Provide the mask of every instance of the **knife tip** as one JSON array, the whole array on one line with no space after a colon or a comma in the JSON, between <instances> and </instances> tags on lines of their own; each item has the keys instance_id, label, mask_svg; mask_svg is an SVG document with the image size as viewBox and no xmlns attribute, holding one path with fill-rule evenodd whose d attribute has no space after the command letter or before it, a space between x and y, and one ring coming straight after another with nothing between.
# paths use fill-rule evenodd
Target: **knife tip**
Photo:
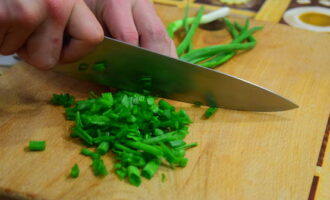
<instances>
[{"instance_id":1,"label":"knife tip","mask_svg":"<svg viewBox=\"0 0 330 200\"><path fill-rule=\"evenodd\" d=\"M279 106L277 110L273 110L276 111L286 111L295 109L300 108L298 107L300 106L295 103L287 99L283 99L285 100L281 106Z\"/></svg>"}]
</instances>

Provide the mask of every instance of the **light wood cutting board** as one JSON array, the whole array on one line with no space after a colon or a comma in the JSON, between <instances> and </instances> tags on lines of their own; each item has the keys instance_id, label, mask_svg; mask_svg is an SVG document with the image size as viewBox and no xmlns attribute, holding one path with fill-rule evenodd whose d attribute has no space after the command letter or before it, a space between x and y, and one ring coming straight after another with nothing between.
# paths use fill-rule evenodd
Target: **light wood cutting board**
<instances>
[{"instance_id":1,"label":"light wood cutting board","mask_svg":"<svg viewBox=\"0 0 330 200\"><path fill-rule=\"evenodd\" d=\"M268 113L244 112L222 109L214 116L208 120L200 119L206 108L195 108L188 104L172 101L177 107L186 109L194 122L191 126L189 135L186 140L190 142L198 142L199 146L188 151L189 165L182 169L172 170L162 167L157 175L150 181L144 180L141 186L137 188L119 180L113 173L102 179L94 177L90 168L90 159L79 154L81 144L69 138L69 128L71 124L64 119L62 108L49 105L48 101L53 93L72 93L79 98L86 97L89 91L104 92L105 88L88 83L75 80L50 72L37 71L31 67L20 64L6 71L0 78L0 195L15 197L21 199L71 200L76 199L167 199L187 199L192 200L207 199L250 200L263 199L307 199L311 185L320 148L330 109L330 39L329 35L297 30L283 25L254 22L265 26L264 30L255 34L259 44L253 50L237 56L217 70L237 76L268 88L290 99L300 105L299 109L284 112ZM229 35L224 31L207 31L199 30L195 41L196 47L230 41ZM158 5L157 10L166 23L182 17L182 10ZM30 140L47 140L47 149L43 152L26 152L25 148ZM77 179L68 178L69 171L74 162L81 166L81 176ZM108 167L112 169L112 159L110 155L104 157ZM165 173L167 178L166 182L161 182L161 173Z\"/></svg>"}]
</instances>

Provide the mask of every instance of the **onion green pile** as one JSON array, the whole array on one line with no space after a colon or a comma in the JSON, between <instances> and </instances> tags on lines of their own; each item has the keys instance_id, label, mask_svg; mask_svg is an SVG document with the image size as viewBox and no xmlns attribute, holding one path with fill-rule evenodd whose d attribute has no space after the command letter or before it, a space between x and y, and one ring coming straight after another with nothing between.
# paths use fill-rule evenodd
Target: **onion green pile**
<instances>
[{"instance_id":1,"label":"onion green pile","mask_svg":"<svg viewBox=\"0 0 330 200\"><path fill-rule=\"evenodd\" d=\"M141 177L148 179L152 178L158 170L161 164L169 166L173 168L178 167L186 167L188 160L185 156L186 149L197 145L196 143L186 144L184 139L188 133L188 126L192 121L184 110L181 109L177 111L173 106L163 99L157 101L154 97L126 91L120 91L113 94L109 92L83 100L72 103L72 106L66 108L66 116L68 120L74 120L71 137L81 140L86 147L81 150L81 154L90 157L92 161L91 166L95 176L105 176L109 174L109 166L105 165L102 157L114 155L116 161L113 168L115 172L120 179L127 179L132 185L139 186L141 183ZM51 102L67 106L66 99L75 99L72 97L67 95L54 95ZM74 166L71 173L71 177L77 177L79 173L78 166Z\"/></svg>"}]
</instances>

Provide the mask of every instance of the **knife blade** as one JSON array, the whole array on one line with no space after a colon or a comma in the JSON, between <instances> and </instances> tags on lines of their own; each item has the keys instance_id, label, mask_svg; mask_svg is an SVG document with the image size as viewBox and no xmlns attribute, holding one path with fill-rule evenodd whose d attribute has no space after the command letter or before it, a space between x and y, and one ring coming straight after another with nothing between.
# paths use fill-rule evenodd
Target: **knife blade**
<instances>
[{"instance_id":1,"label":"knife blade","mask_svg":"<svg viewBox=\"0 0 330 200\"><path fill-rule=\"evenodd\" d=\"M105 37L103 42L90 54L75 63L60 65L55 66L54 71L80 79L89 80L104 85L115 88L138 92L150 91L151 94L166 98L190 103L194 103L198 102L204 105L229 109L252 111L261 111L265 112L289 110L298 107L295 103L267 89L247 81L221 72L206 68L177 59L159 54L155 52L107 37ZM101 72L94 69L96 64L106 65L105 70Z\"/></svg>"}]
</instances>

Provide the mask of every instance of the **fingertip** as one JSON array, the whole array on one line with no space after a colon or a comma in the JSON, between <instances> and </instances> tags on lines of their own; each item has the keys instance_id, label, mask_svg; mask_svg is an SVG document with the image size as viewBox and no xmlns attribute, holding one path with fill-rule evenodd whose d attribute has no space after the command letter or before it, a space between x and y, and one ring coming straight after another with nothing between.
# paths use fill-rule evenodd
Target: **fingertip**
<instances>
[{"instance_id":1,"label":"fingertip","mask_svg":"<svg viewBox=\"0 0 330 200\"><path fill-rule=\"evenodd\" d=\"M100 44L104 39L104 31L101 25L94 16L90 16L89 19L86 19L87 23L78 25L77 26L76 22L73 22L75 27L74 26L73 30L70 30L70 34L75 38L80 39L84 41L89 44L94 46Z\"/></svg>"},{"instance_id":2,"label":"fingertip","mask_svg":"<svg viewBox=\"0 0 330 200\"><path fill-rule=\"evenodd\" d=\"M171 40L171 45L170 56L174 58L178 58L177 51L176 53L176 48L173 40Z\"/></svg>"},{"instance_id":3,"label":"fingertip","mask_svg":"<svg viewBox=\"0 0 330 200\"><path fill-rule=\"evenodd\" d=\"M108 1L107 6L102 15L103 19L105 20L105 24L108 30L114 38L125 42L134 45L139 45L139 41L140 37L137 29L135 25L134 19L132 13L132 7L129 1L121 1L117 3L116 1Z\"/></svg>"},{"instance_id":4,"label":"fingertip","mask_svg":"<svg viewBox=\"0 0 330 200\"><path fill-rule=\"evenodd\" d=\"M49 57L46 59L28 59L26 62L31 65L38 69L43 70L49 70L53 68L57 63L57 60L53 59Z\"/></svg>"},{"instance_id":5,"label":"fingertip","mask_svg":"<svg viewBox=\"0 0 330 200\"><path fill-rule=\"evenodd\" d=\"M28 55L26 48L22 48L17 51L17 55L25 62L34 67L40 70L49 70L53 68L57 63L57 59L50 57L47 56L40 58L40 56L30 55Z\"/></svg>"},{"instance_id":6,"label":"fingertip","mask_svg":"<svg viewBox=\"0 0 330 200\"><path fill-rule=\"evenodd\" d=\"M88 42L93 45L97 45L101 43L104 39L104 32L101 26L102 25L97 24L99 25L97 26L94 34L91 34L91 37Z\"/></svg>"},{"instance_id":7,"label":"fingertip","mask_svg":"<svg viewBox=\"0 0 330 200\"><path fill-rule=\"evenodd\" d=\"M60 60L60 63L69 63L74 62L85 56L90 52L97 46L95 45L91 45L91 43L85 41L73 39L71 39L69 46L65 47L62 52Z\"/></svg>"},{"instance_id":8,"label":"fingertip","mask_svg":"<svg viewBox=\"0 0 330 200\"><path fill-rule=\"evenodd\" d=\"M169 37L165 28L162 22L158 16L150 2L146 1L137 1L133 9L133 14L137 30L140 36L140 45L143 47L165 55L173 57L177 57L174 49L175 49L173 42Z\"/></svg>"},{"instance_id":9,"label":"fingertip","mask_svg":"<svg viewBox=\"0 0 330 200\"><path fill-rule=\"evenodd\" d=\"M102 27L100 23L98 21L95 16L84 2L85 1L78 1L78 2L73 9L67 26L67 30L71 37L80 40L82 40L93 45L99 44L99 43L103 41L104 36L104 32Z\"/></svg>"},{"instance_id":10,"label":"fingertip","mask_svg":"<svg viewBox=\"0 0 330 200\"><path fill-rule=\"evenodd\" d=\"M67 46L64 47L61 54L60 62L64 63L73 62L85 56L91 51L99 44L103 41L104 37L104 33L103 29L101 25L97 20L93 13L92 13L84 2L85 1L79 1L75 6L72 11L67 27L67 31L71 38Z\"/></svg>"}]
</instances>

